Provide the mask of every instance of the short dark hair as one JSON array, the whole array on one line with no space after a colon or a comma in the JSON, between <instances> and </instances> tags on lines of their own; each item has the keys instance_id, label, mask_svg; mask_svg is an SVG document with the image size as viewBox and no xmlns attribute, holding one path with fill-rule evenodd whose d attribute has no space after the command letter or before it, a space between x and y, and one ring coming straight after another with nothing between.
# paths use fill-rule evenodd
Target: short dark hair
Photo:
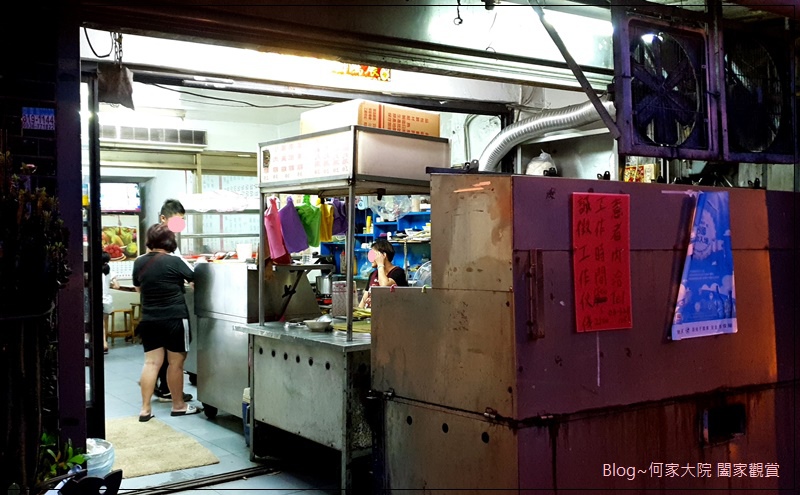
<instances>
[{"instance_id":1,"label":"short dark hair","mask_svg":"<svg viewBox=\"0 0 800 495\"><path fill-rule=\"evenodd\" d=\"M178 214L185 215L185 210L182 204L179 200L175 199L167 199L163 204L160 213L160 215L168 219Z\"/></svg>"},{"instance_id":2,"label":"short dark hair","mask_svg":"<svg viewBox=\"0 0 800 495\"><path fill-rule=\"evenodd\" d=\"M373 249L384 254L389 262L393 260L395 252L393 247L391 243L384 239L379 239L372 244L371 247Z\"/></svg>"},{"instance_id":3,"label":"short dark hair","mask_svg":"<svg viewBox=\"0 0 800 495\"><path fill-rule=\"evenodd\" d=\"M157 223L153 225L147 230L146 237L146 247L150 249L162 249L168 252L174 252L177 248L177 242L175 234L170 230L166 224Z\"/></svg>"}]
</instances>

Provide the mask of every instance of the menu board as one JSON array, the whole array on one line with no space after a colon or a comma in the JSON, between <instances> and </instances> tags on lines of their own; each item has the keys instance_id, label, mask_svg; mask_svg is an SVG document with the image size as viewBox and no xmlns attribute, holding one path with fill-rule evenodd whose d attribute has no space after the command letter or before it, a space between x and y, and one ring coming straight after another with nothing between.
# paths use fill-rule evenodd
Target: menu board
<instances>
[{"instance_id":1,"label":"menu board","mask_svg":"<svg viewBox=\"0 0 800 495\"><path fill-rule=\"evenodd\" d=\"M262 159L261 182L266 183L276 181L297 181L349 174L352 170L353 144L352 133L347 131L285 142L272 145L262 150Z\"/></svg>"},{"instance_id":2,"label":"menu board","mask_svg":"<svg viewBox=\"0 0 800 495\"><path fill-rule=\"evenodd\" d=\"M630 269L630 196L623 194L572 193L572 242L576 324L578 332L632 328L632 319Z\"/></svg>"}]
</instances>

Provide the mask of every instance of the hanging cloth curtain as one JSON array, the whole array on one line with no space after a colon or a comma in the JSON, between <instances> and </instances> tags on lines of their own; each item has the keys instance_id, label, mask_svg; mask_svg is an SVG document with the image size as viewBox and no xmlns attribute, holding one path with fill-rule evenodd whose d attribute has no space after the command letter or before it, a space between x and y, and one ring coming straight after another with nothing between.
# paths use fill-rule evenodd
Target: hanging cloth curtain
<instances>
[{"instance_id":1,"label":"hanging cloth curtain","mask_svg":"<svg viewBox=\"0 0 800 495\"><path fill-rule=\"evenodd\" d=\"M320 207L321 212L320 229L320 242L328 242L332 241L332 233L334 209L334 205L323 203Z\"/></svg>"},{"instance_id":2,"label":"hanging cloth curtain","mask_svg":"<svg viewBox=\"0 0 800 495\"><path fill-rule=\"evenodd\" d=\"M346 234L348 227L346 203L334 197L333 202L333 212L332 235Z\"/></svg>"},{"instance_id":3,"label":"hanging cloth curtain","mask_svg":"<svg viewBox=\"0 0 800 495\"><path fill-rule=\"evenodd\" d=\"M303 224L298 213L291 196L289 196L284 206L280 209L279 214L284 241L287 248L290 253L297 253L303 251L309 247L308 241Z\"/></svg>"},{"instance_id":4,"label":"hanging cloth curtain","mask_svg":"<svg viewBox=\"0 0 800 495\"><path fill-rule=\"evenodd\" d=\"M270 197L268 201L268 206L264 216L264 221L270 256L275 264L291 264L291 256L286 247L284 241L276 197Z\"/></svg>"},{"instance_id":5,"label":"hanging cloth curtain","mask_svg":"<svg viewBox=\"0 0 800 495\"><path fill-rule=\"evenodd\" d=\"M310 195L304 195L302 204L296 207L297 211L302 223L310 246L317 246L319 245L321 213L320 209L310 203Z\"/></svg>"}]
</instances>

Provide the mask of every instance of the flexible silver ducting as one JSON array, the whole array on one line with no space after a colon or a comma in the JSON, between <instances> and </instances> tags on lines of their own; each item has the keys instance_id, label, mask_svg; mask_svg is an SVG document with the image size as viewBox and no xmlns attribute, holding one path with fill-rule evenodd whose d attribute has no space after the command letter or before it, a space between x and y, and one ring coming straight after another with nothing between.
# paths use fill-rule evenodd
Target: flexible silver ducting
<instances>
[{"instance_id":1,"label":"flexible silver ducting","mask_svg":"<svg viewBox=\"0 0 800 495\"><path fill-rule=\"evenodd\" d=\"M544 110L536 116L513 123L498 133L486 147L478 160L480 171L496 171L497 166L503 157L515 146L525 141L549 132L574 128L601 120L599 115L591 102L587 102L555 109ZM604 99L603 104L612 115L615 110L613 102Z\"/></svg>"}]
</instances>

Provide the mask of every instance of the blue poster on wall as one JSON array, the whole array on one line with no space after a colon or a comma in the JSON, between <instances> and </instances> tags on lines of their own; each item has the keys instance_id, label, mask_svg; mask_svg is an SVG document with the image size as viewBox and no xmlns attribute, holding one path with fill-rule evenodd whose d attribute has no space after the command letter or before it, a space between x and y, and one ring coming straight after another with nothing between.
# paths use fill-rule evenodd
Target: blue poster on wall
<instances>
[{"instance_id":1,"label":"blue poster on wall","mask_svg":"<svg viewBox=\"0 0 800 495\"><path fill-rule=\"evenodd\" d=\"M729 192L701 192L698 196L693 218L691 234L681 280L671 334L673 340L737 332L736 302L731 241L729 203Z\"/></svg>"}]
</instances>

